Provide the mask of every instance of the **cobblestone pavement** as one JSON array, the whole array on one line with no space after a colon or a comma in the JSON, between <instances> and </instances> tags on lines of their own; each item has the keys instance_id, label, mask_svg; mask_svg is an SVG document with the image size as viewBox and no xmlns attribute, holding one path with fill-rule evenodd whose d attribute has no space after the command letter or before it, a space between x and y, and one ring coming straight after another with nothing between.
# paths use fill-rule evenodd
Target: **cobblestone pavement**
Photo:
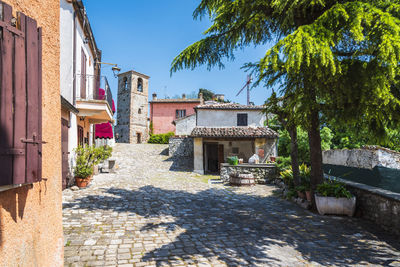
<instances>
[{"instance_id":1,"label":"cobblestone pavement","mask_svg":"<svg viewBox=\"0 0 400 267\"><path fill-rule=\"evenodd\" d=\"M188 172L169 170L173 164L164 154L166 145L125 145L117 144L114 154L119 166L117 173L97 175L90 187L75 191L65 190L63 198L65 245L65 266L287 266L335 265L339 266L358 265L373 265L400 266L400 238L381 233L370 224L354 218L320 216L301 209L294 204L273 196L274 187L265 185L242 188L224 187L220 184L208 183L208 179L213 177L201 176Z\"/></svg>"}]
</instances>

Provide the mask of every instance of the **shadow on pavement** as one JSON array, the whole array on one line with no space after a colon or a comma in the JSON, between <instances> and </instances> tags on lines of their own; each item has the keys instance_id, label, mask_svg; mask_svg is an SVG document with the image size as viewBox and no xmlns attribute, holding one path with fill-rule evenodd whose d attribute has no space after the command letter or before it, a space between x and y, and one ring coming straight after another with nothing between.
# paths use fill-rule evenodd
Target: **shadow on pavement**
<instances>
[{"instance_id":1,"label":"shadow on pavement","mask_svg":"<svg viewBox=\"0 0 400 267\"><path fill-rule=\"evenodd\" d=\"M139 231L149 231L162 229L167 232L173 231L179 228L184 230L174 241L144 254L141 261L156 261L158 266L167 263L172 259L194 259L198 256L207 257L215 257L231 266L256 265L262 266L280 264L290 266L294 264L304 264L304 260L323 265L377 264L386 265L398 259L400 246L398 238L382 233L370 233L370 225L355 219L317 216L302 210L290 203L274 197L259 197L251 195L228 195L224 190L210 189L196 193L176 190L166 190L151 186L144 186L135 191L116 188L104 189L110 196L86 196L65 205L70 207L74 206L82 209L93 210L107 209L117 212L127 212L148 218L150 222L143 226ZM175 221L166 223L156 220L166 216L172 216Z\"/></svg>"}]
</instances>

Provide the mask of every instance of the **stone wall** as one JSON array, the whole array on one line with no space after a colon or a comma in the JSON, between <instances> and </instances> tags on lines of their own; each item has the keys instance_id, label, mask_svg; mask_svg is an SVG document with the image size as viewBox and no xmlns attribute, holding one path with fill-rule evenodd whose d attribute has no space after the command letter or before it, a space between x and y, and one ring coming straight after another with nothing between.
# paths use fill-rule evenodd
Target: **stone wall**
<instances>
[{"instance_id":1,"label":"stone wall","mask_svg":"<svg viewBox=\"0 0 400 267\"><path fill-rule=\"evenodd\" d=\"M400 153L383 148L377 147L369 147L361 149L352 149L350 150L346 149L329 150L323 152L323 163L326 164L343 166L360 168L367 169L372 169L377 166L395 169L400 169Z\"/></svg>"},{"instance_id":2,"label":"stone wall","mask_svg":"<svg viewBox=\"0 0 400 267\"><path fill-rule=\"evenodd\" d=\"M172 168L177 169L193 170L194 155L194 151L193 138L187 137L172 137L169 141L169 152L170 160L174 161Z\"/></svg>"},{"instance_id":3,"label":"stone wall","mask_svg":"<svg viewBox=\"0 0 400 267\"><path fill-rule=\"evenodd\" d=\"M220 173L221 179L225 182L229 182L229 175L232 173L241 174L245 174L249 173L253 174L256 181L256 183L263 184L267 183L275 179L277 173L275 165L271 164L242 164L233 166L227 163L222 163Z\"/></svg>"},{"instance_id":4,"label":"stone wall","mask_svg":"<svg viewBox=\"0 0 400 267\"><path fill-rule=\"evenodd\" d=\"M395 234L400 235L400 194L366 185L348 181L342 179L334 178L346 184L349 191L357 197L357 204L356 215L373 222L387 231Z\"/></svg>"}]
</instances>

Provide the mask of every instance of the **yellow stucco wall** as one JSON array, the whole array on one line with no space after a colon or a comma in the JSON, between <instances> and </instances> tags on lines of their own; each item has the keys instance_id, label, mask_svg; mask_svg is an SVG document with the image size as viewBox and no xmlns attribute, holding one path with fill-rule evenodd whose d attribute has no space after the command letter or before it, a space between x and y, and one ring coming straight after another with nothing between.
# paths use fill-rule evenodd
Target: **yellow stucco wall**
<instances>
[{"instance_id":1,"label":"yellow stucco wall","mask_svg":"<svg viewBox=\"0 0 400 267\"><path fill-rule=\"evenodd\" d=\"M14 14L17 10L37 20L38 24L43 30L43 94L42 98L43 104L43 140L47 142L43 147L43 174L44 180L35 184L0 192L0 266L36 266L47 267L63 266L62 202L61 179L61 131L60 120L61 116L59 74L59 0L3 0L13 7Z\"/></svg>"}]
</instances>

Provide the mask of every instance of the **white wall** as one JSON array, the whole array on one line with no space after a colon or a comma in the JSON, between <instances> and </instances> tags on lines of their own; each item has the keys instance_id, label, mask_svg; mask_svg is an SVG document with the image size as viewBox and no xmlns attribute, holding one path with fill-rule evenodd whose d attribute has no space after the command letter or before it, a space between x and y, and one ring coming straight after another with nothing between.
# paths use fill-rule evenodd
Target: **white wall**
<instances>
[{"instance_id":1,"label":"white wall","mask_svg":"<svg viewBox=\"0 0 400 267\"><path fill-rule=\"evenodd\" d=\"M74 11L71 3L69 3L65 0L60 0L60 83L61 95L73 105L73 40L73 16Z\"/></svg>"},{"instance_id":2,"label":"white wall","mask_svg":"<svg viewBox=\"0 0 400 267\"><path fill-rule=\"evenodd\" d=\"M76 32L77 30L76 39L76 74L82 74L81 65L81 61L82 57L81 54L83 50L86 55L87 62L86 65L86 75L94 75L94 56L90 48L89 44L84 44L85 36L83 30L80 24L77 19L77 24ZM88 97L93 95L93 88L94 84L92 79L87 82L86 92L86 96ZM79 77L76 79L76 95L78 99L80 96L81 81Z\"/></svg>"},{"instance_id":3,"label":"white wall","mask_svg":"<svg viewBox=\"0 0 400 267\"><path fill-rule=\"evenodd\" d=\"M180 136L181 135L190 135L192 131L196 126L196 115L194 114L192 115L187 117L183 119L176 121L176 129L175 134Z\"/></svg>"},{"instance_id":4,"label":"white wall","mask_svg":"<svg viewBox=\"0 0 400 267\"><path fill-rule=\"evenodd\" d=\"M237 114L248 114L248 126L252 126L255 127L260 126L264 126L264 121L266 120L266 116L258 110L217 110L215 109L211 110L201 109L197 109L197 126L220 127L228 127L237 126Z\"/></svg>"},{"instance_id":5,"label":"white wall","mask_svg":"<svg viewBox=\"0 0 400 267\"><path fill-rule=\"evenodd\" d=\"M73 73L73 60L74 18L74 12L73 5L65 0L60 0L60 71L61 93L72 105L73 101L73 84L74 80ZM83 29L78 19L76 18L76 61L75 60L76 67L76 73L77 75L81 74L81 55L82 47L87 59L86 70L86 74L90 75L94 75L94 55L90 48L89 43L85 44L84 41L86 37L84 34ZM79 98L80 94L80 79L79 76L75 79L76 85L76 97ZM92 88L87 88L86 96L92 95ZM93 86L93 82L89 83Z\"/></svg>"}]
</instances>

